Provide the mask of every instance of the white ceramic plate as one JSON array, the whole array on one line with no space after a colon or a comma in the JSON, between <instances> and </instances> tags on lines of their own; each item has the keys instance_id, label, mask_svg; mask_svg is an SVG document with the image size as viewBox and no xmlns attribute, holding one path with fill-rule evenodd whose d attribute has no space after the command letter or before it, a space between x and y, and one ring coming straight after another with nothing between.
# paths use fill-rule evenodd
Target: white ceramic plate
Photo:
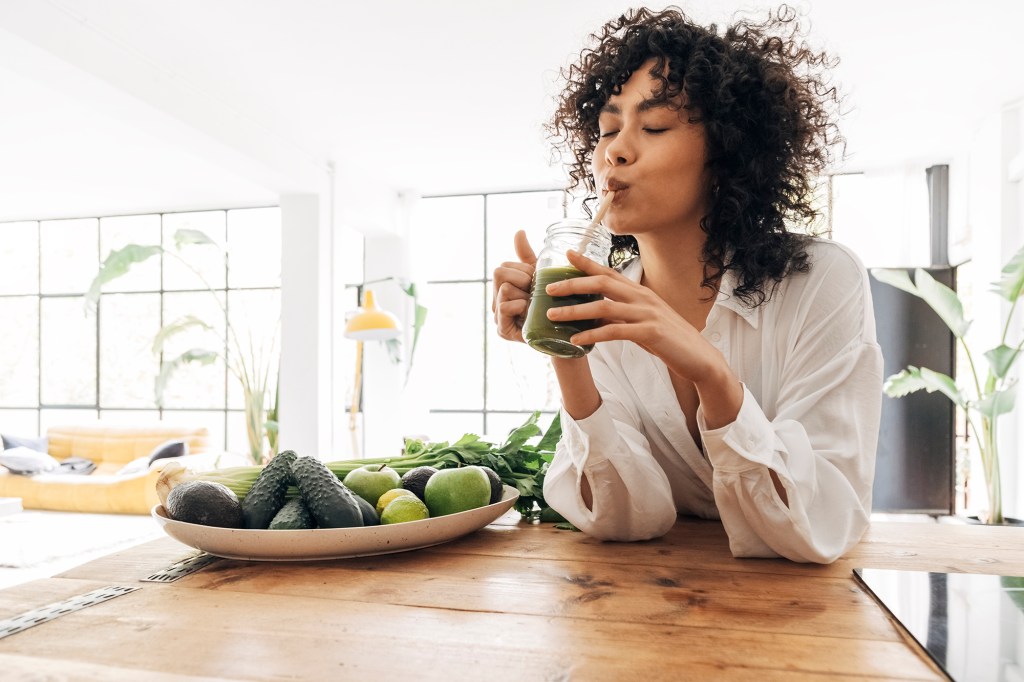
<instances>
[{"instance_id":1,"label":"white ceramic plate","mask_svg":"<svg viewBox=\"0 0 1024 682\"><path fill-rule=\"evenodd\" d=\"M167 534L182 543L220 557L245 560L276 561L292 561L360 557L406 551L444 543L475 531L491 523L512 508L519 495L517 489L505 485L502 501L469 511L424 520L387 525L337 529L293 530L258 530L221 528L188 523L170 519L161 504L154 506L151 513Z\"/></svg>"}]
</instances>

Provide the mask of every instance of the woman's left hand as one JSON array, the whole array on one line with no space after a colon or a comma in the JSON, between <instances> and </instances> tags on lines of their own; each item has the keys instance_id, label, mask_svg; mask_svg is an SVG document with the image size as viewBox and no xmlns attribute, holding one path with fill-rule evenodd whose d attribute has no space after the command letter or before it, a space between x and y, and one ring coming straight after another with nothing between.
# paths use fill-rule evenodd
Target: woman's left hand
<instances>
[{"instance_id":1,"label":"woman's left hand","mask_svg":"<svg viewBox=\"0 0 1024 682\"><path fill-rule=\"evenodd\" d=\"M580 345L616 340L632 341L663 360L675 373L697 384L707 379L724 365L724 357L701 336L700 332L650 289L630 280L611 268L601 265L571 250L567 255L571 264L588 275L547 285L547 292L553 296L587 294L603 296L603 300L570 306L549 308L548 316L552 321L598 320L598 326L574 335L571 342Z\"/></svg>"}]
</instances>

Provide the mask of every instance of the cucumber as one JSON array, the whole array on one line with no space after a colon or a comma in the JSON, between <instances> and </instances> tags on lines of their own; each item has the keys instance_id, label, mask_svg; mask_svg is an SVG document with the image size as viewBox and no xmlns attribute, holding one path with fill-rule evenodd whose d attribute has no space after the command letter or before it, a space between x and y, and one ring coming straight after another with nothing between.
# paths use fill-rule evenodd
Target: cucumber
<instances>
[{"instance_id":1,"label":"cucumber","mask_svg":"<svg viewBox=\"0 0 1024 682\"><path fill-rule=\"evenodd\" d=\"M303 530L316 528L316 522L300 497L289 499L268 525L270 530Z\"/></svg>"},{"instance_id":2,"label":"cucumber","mask_svg":"<svg viewBox=\"0 0 1024 682\"><path fill-rule=\"evenodd\" d=\"M272 520L285 504L287 491L292 479L291 464L297 458L294 451L286 450L273 457L261 471L251 488L242 501L242 509L244 517L244 527L250 529L267 529Z\"/></svg>"},{"instance_id":3,"label":"cucumber","mask_svg":"<svg viewBox=\"0 0 1024 682\"><path fill-rule=\"evenodd\" d=\"M293 478L302 499L320 528L336 528L359 527L364 525L362 513L355 494L345 487L324 463L312 457L302 456L295 459L291 466Z\"/></svg>"}]
</instances>

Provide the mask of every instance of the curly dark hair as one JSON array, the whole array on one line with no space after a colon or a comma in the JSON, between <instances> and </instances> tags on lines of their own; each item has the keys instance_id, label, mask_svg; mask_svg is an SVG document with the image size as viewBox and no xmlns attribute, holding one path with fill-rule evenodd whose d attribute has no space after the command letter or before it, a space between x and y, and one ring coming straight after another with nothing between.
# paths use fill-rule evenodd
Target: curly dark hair
<instances>
[{"instance_id":1,"label":"curly dark hair","mask_svg":"<svg viewBox=\"0 0 1024 682\"><path fill-rule=\"evenodd\" d=\"M841 100L837 91L827 80L827 70L838 61L806 45L796 12L784 4L760 23L739 20L720 34L716 25L698 26L675 6L656 13L644 8L627 12L590 36L597 46L582 50L578 62L561 71L565 86L548 129L552 137L572 154L569 191L583 185L591 193L584 206L597 198L589 161L600 137L598 119L603 106L647 60L657 61L649 74L662 84L654 99L686 110L690 121L704 124L707 148L707 166L713 185L708 212L699 222L707 237L703 252L704 287L713 290L726 270L736 271L738 282L734 294L753 308L769 299L777 284L791 271L806 272L810 266L806 249L809 236L787 230L787 223L810 226L819 215L812 198L817 178L832 160L832 148L843 140L834 121ZM640 253L637 242L631 235L614 236L614 263Z\"/></svg>"}]
</instances>

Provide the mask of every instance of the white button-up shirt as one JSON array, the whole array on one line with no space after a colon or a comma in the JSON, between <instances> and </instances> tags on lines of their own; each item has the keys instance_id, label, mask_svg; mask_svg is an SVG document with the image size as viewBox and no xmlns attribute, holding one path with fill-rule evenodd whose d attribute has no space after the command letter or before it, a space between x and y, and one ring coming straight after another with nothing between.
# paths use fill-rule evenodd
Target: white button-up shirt
<instances>
[{"instance_id":1,"label":"white button-up shirt","mask_svg":"<svg viewBox=\"0 0 1024 682\"><path fill-rule=\"evenodd\" d=\"M785 557L796 561L831 562L857 543L868 526L881 405L882 359L875 335L874 318L866 269L851 251L838 243L816 239L809 246L810 272L788 275L765 304L752 309L730 295L736 280L727 272L701 335L722 352L744 387L743 403L734 423L708 430L700 407L696 416L705 451L699 450L688 430L665 363L630 341L599 342L588 358L603 403L593 414L578 422L561 410L563 435L543 485L546 502L585 533L607 540L641 540L662 536L673 526L678 512L723 521L734 557ZM592 510L586 507L579 490L584 472L592 490ZM777 494L769 472L774 471L787 493L788 507ZM636 260L623 273L639 282L642 265Z\"/></svg>"}]
</instances>

